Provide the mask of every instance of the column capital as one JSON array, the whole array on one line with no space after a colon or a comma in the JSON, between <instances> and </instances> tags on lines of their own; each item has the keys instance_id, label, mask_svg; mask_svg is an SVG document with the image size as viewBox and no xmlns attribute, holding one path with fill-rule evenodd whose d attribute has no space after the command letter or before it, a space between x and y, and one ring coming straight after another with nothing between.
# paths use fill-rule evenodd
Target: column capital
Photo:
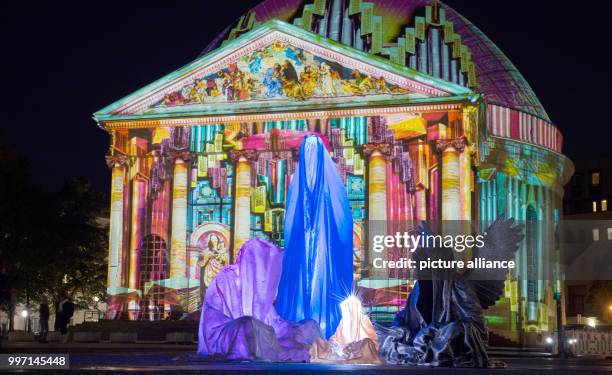
<instances>
[{"instance_id":1,"label":"column capital","mask_svg":"<svg viewBox=\"0 0 612 375\"><path fill-rule=\"evenodd\" d=\"M469 145L469 142L466 137L462 136L462 137L454 139L446 140L436 140L435 144L435 148L438 153L443 153L448 147L452 147L460 153L464 151Z\"/></svg>"},{"instance_id":2,"label":"column capital","mask_svg":"<svg viewBox=\"0 0 612 375\"><path fill-rule=\"evenodd\" d=\"M372 155L376 151L383 155L386 158L390 158L393 153L393 144L382 142L384 143L367 143L362 146L363 154L368 157Z\"/></svg>"},{"instance_id":3,"label":"column capital","mask_svg":"<svg viewBox=\"0 0 612 375\"><path fill-rule=\"evenodd\" d=\"M188 162L192 160L193 160L193 155L189 150L185 148L185 149L170 150L168 153L168 157L170 161L174 163L178 160L182 160L184 162Z\"/></svg>"},{"instance_id":4,"label":"column capital","mask_svg":"<svg viewBox=\"0 0 612 375\"><path fill-rule=\"evenodd\" d=\"M250 162L256 161L257 159L258 153L256 150L250 149L244 149L242 150L234 150L230 151L230 157L233 161L238 162L241 158L245 158L246 159Z\"/></svg>"},{"instance_id":5,"label":"column capital","mask_svg":"<svg viewBox=\"0 0 612 375\"><path fill-rule=\"evenodd\" d=\"M122 167L128 164L128 158L127 156L122 154L117 154L119 155L106 155L105 158L107 166L111 169L115 167Z\"/></svg>"}]
</instances>

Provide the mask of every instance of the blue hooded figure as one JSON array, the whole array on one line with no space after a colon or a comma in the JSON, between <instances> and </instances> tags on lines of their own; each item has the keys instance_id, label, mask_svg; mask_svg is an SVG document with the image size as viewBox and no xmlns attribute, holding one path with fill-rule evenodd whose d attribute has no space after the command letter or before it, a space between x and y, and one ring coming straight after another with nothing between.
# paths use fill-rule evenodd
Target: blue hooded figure
<instances>
[{"instance_id":1,"label":"blue hooded figure","mask_svg":"<svg viewBox=\"0 0 612 375\"><path fill-rule=\"evenodd\" d=\"M299 164L290 184L286 206L284 233L284 245L283 268L276 301L276 308L282 318L293 321L312 319L318 322L324 336L328 338L333 335L341 318L341 314L339 304L352 292L353 274L353 220L344 184L323 142L318 136L308 135L303 139L300 150Z\"/></svg>"}]
</instances>

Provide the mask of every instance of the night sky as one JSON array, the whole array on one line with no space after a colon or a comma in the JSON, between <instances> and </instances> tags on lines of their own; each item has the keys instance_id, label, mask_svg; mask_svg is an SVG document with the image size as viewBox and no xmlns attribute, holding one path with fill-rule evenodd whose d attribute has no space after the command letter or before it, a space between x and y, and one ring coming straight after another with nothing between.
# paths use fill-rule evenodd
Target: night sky
<instances>
[{"instance_id":1,"label":"night sky","mask_svg":"<svg viewBox=\"0 0 612 375\"><path fill-rule=\"evenodd\" d=\"M193 60L212 39L258 1L167 1L161 2L128 0L106 1L20 1L4 2L0 5L2 82L0 129L2 141L31 161L34 181L48 190L56 190L68 179L83 177L91 181L96 189L107 192L110 175L103 160L108 148L108 137L90 117L94 112ZM446 2L475 24L501 48L529 82L553 121L562 131L566 140L564 152L572 158L589 158L612 154L612 124L607 112L612 84L611 29L598 12L597 2L584 2L582 6L566 6L560 1L533 1L450 0ZM227 6L213 8L215 3Z\"/></svg>"}]
</instances>

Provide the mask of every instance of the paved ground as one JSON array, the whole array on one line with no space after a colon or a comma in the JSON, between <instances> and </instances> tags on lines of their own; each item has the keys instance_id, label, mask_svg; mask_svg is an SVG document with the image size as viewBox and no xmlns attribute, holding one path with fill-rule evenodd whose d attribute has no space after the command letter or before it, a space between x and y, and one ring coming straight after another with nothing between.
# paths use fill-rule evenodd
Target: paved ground
<instances>
[{"instance_id":1,"label":"paved ground","mask_svg":"<svg viewBox=\"0 0 612 375\"><path fill-rule=\"evenodd\" d=\"M289 364L234 362L228 363L207 361L195 356L196 344L187 345L167 344L151 342L141 342L137 344L97 343L55 343L41 344L36 342L22 343L9 343L4 340L1 351L15 353L70 353L70 373L92 374L96 373L113 374L165 373L186 374L255 374L259 375L278 374L320 374L324 373L369 375L400 374L441 374L472 375L497 374L501 375L514 374L559 374L563 375L600 374L612 374L612 360L588 358L562 359L553 358L545 353L535 352L521 353L498 350L491 353L491 357L506 362L507 367L498 369L445 369L416 366L398 366Z\"/></svg>"},{"instance_id":2,"label":"paved ground","mask_svg":"<svg viewBox=\"0 0 612 375\"><path fill-rule=\"evenodd\" d=\"M192 373L240 374L313 374L322 373L345 374L373 375L392 374L430 374L434 373L471 374L537 374L544 373L567 374L592 374L597 373L608 374L612 373L612 361L583 360L529 359L506 359L507 367L503 369L445 369L424 367L404 366L342 365L288 364L245 363L207 363L200 360L171 358L169 362L164 362L157 358L149 358L147 362L139 365L132 361L125 367L119 363L112 365L102 365L92 366L86 363L78 364L85 357L72 359L74 366L83 370L95 370L125 371L129 370L144 371Z\"/></svg>"},{"instance_id":3,"label":"paved ground","mask_svg":"<svg viewBox=\"0 0 612 375\"><path fill-rule=\"evenodd\" d=\"M165 351L160 352L140 351L95 353L76 352L70 353L70 373L91 374L95 373L114 374L166 373L185 374L255 374L259 375L278 374L351 374L366 375L433 374L476 375L495 374L499 375L518 374L559 374L563 375L598 374L612 374L612 360L579 358L575 359L537 358L503 358L508 367L499 369L448 369L408 366L339 365L297 364L255 363L242 362L234 363L211 362L200 359L191 352ZM53 373L61 373L69 371L53 371Z\"/></svg>"},{"instance_id":4,"label":"paved ground","mask_svg":"<svg viewBox=\"0 0 612 375\"><path fill-rule=\"evenodd\" d=\"M80 343L70 342L66 343L54 342L45 343L33 342L9 342L5 340L0 347L0 351L8 353L125 353L126 351L131 353L136 352L150 353L165 352L181 352L183 353L194 352L198 349L196 344L168 344L157 342L119 343L102 342L90 343Z\"/></svg>"}]
</instances>

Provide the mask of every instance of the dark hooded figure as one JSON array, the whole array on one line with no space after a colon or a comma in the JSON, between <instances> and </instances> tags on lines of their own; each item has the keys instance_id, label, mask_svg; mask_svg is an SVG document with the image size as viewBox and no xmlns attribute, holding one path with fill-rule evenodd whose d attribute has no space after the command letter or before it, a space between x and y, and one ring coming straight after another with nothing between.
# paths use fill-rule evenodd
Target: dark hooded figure
<instances>
[{"instance_id":1,"label":"dark hooded figure","mask_svg":"<svg viewBox=\"0 0 612 375\"><path fill-rule=\"evenodd\" d=\"M384 338L380 351L383 358L390 364L410 364L446 367L491 367L495 364L490 361L487 355L488 333L484 317L484 310L495 303L503 292L505 278L507 273L507 269L471 269L462 274L453 269L421 270L417 281L406 302L405 308L396 316L392 328L379 327L379 332ZM474 259L480 257L489 260L512 260L523 236L521 226L513 226L514 219L504 220L499 218L486 231L483 247L472 249ZM429 258L433 260L453 260L453 249L441 248L417 249L412 258L417 261ZM427 228L422 228L423 232L428 233Z\"/></svg>"},{"instance_id":2,"label":"dark hooded figure","mask_svg":"<svg viewBox=\"0 0 612 375\"><path fill-rule=\"evenodd\" d=\"M276 305L278 313L285 319L293 321L312 319L318 323L326 339L333 335L341 318L341 314L339 304L352 292L353 270L353 220L344 185L334 164L321 138L310 134L303 139L300 150L299 164L291 181L287 200L285 217L283 271L279 285Z\"/></svg>"}]
</instances>

